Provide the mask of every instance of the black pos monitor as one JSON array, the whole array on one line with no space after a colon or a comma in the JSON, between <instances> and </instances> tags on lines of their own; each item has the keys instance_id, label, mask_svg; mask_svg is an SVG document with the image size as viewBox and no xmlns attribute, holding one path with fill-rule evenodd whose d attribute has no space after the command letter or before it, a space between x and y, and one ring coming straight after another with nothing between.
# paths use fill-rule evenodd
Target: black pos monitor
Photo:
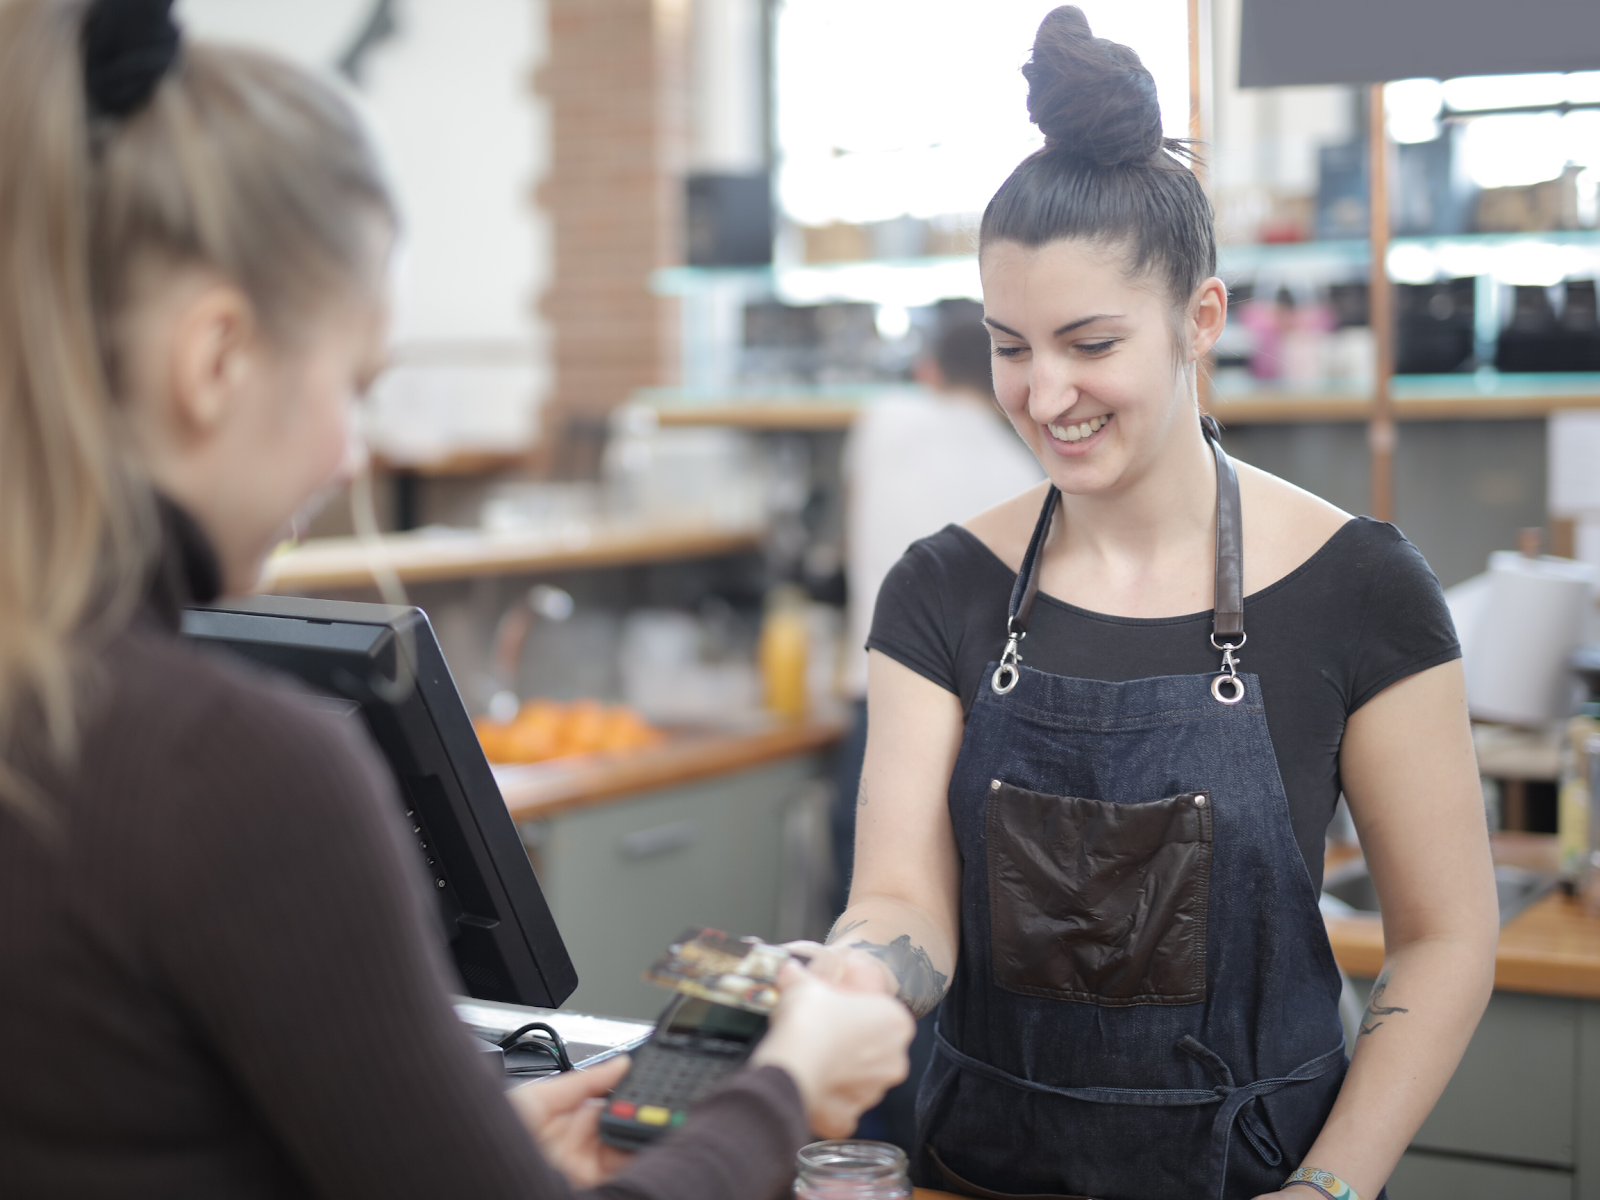
<instances>
[{"instance_id":1,"label":"black pos monitor","mask_svg":"<svg viewBox=\"0 0 1600 1200\"><path fill-rule=\"evenodd\" d=\"M467 992L477 999L556 1009L577 987L576 973L425 614L416 608L259 595L220 606L188 609L183 615L183 633L296 677L329 698L327 703L358 711L394 772L400 796L434 887L453 956Z\"/></svg>"}]
</instances>

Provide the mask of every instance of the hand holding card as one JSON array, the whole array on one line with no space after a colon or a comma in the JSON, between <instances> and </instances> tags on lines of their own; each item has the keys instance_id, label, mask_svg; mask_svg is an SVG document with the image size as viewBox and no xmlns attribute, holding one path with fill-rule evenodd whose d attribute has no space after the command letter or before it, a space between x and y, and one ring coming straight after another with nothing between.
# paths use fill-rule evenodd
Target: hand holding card
<instances>
[{"instance_id":1,"label":"hand holding card","mask_svg":"<svg viewBox=\"0 0 1600 1200\"><path fill-rule=\"evenodd\" d=\"M735 937L715 929L688 929L643 976L648 981L686 995L764 1015L771 1012L780 999L776 981L784 965L792 959L804 963L806 959L781 946L767 944L754 937Z\"/></svg>"}]
</instances>

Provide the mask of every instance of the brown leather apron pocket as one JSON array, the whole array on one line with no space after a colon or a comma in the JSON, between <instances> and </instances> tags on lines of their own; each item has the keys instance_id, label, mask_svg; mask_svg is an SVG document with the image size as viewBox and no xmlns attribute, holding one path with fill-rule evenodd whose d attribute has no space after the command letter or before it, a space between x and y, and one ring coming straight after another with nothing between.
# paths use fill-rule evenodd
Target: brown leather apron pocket
<instances>
[{"instance_id":1,"label":"brown leather apron pocket","mask_svg":"<svg viewBox=\"0 0 1600 1200\"><path fill-rule=\"evenodd\" d=\"M1204 999L1207 915L1212 854L1212 823L1210 795L1193 792L1143 803L1117 803L1033 792L993 780L986 815L993 972L996 985L1010 992L1111 1006L1194 1003Z\"/></svg>"},{"instance_id":2,"label":"brown leather apron pocket","mask_svg":"<svg viewBox=\"0 0 1600 1200\"><path fill-rule=\"evenodd\" d=\"M930 1147L928 1152L935 1166L943 1177L946 1184L958 1194L985 1200L1095 1200L1091 1197L1059 1195L1003 1193L984 1188L964 1180L947 1167L934 1149Z\"/></svg>"}]
</instances>

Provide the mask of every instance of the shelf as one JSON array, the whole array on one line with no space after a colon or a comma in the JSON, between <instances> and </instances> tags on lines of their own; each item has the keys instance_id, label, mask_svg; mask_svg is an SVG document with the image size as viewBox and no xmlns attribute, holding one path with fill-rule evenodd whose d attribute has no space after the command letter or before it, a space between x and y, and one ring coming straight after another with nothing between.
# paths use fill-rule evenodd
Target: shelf
<instances>
[{"instance_id":1,"label":"shelf","mask_svg":"<svg viewBox=\"0 0 1600 1200\"><path fill-rule=\"evenodd\" d=\"M487 534L475 531L393 534L382 537L379 543L390 566L404 583L452 580L494 575L532 574L724 556L756 550L762 542L761 530L725 530L707 526L677 527L631 527L596 529L584 536L560 538L536 534ZM367 548L356 538L312 539L269 560L260 590L270 592L313 593L371 587L372 581Z\"/></svg>"},{"instance_id":2,"label":"shelf","mask_svg":"<svg viewBox=\"0 0 1600 1200\"><path fill-rule=\"evenodd\" d=\"M1420 264L1419 251L1432 260L1440 276L1457 277L1496 273L1497 267L1503 270L1527 247L1547 247L1565 251L1568 268L1577 272L1593 271L1600 263L1600 230L1580 230L1518 233L1470 234L1391 238L1389 261L1393 270L1396 253ZM1226 244L1218 246L1218 270L1222 275L1246 275L1264 270L1312 272L1364 272L1369 265L1370 249L1366 239L1256 244Z\"/></svg>"},{"instance_id":3,"label":"shelf","mask_svg":"<svg viewBox=\"0 0 1600 1200\"><path fill-rule=\"evenodd\" d=\"M729 404L710 404L658 410L657 419L662 427L690 427L719 426L753 431L780 432L824 432L845 430L851 426L860 410L860 404L787 402L767 403L740 402Z\"/></svg>"},{"instance_id":4,"label":"shelf","mask_svg":"<svg viewBox=\"0 0 1600 1200\"><path fill-rule=\"evenodd\" d=\"M694 392L678 389L644 389L634 394L634 402L650 409L661 426L718 426L757 431L823 432L848 429L861 409L883 394L904 392L899 385L740 392ZM1549 374L1395 376L1392 386L1399 421L1537 419L1561 409L1600 407L1600 374ZM1230 382L1214 388L1207 408L1226 425L1367 421L1371 414L1371 396L1355 392L1330 390L1282 391L1268 384L1244 388Z\"/></svg>"},{"instance_id":5,"label":"shelf","mask_svg":"<svg viewBox=\"0 0 1600 1200\"><path fill-rule=\"evenodd\" d=\"M640 793L761 766L766 763L822 750L834 744L844 734L844 723L830 719L812 719L777 723L746 731L676 733L659 747L623 754L597 755L525 765L494 766L494 774L514 819L522 821L536 820Z\"/></svg>"},{"instance_id":6,"label":"shelf","mask_svg":"<svg viewBox=\"0 0 1600 1200\"><path fill-rule=\"evenodd\" d=\"M407 473L429 478L448 478L471 477L501 473L526 467L530 460L531 450L518 453L480 452L454 452L441 458L412 461L402 460L379 455L373 458L373 468L393 473Z\"/></svg>"},{"instance_id":7,"label":"shelf","mask_svg":"<svg viewBox=\"0 0 1600 1200\"><path fill-rule=\"evenodd\" d=\"M1395 376L1391 384L1396 418L1400 421L1538 419L1563 409L1600 407L1600 374L1530 374ZM1329 391L1281 392L1264 385L1258 390L1221 387L1214 391L1207 407L1225 425L1319 422L1360 422L1371 418L1370 396Z\"/></svg>"},{"instance_id":8,"label":"shelf","mask_svg":"<svg viewBox=\"0 0 1600 1200\"><path fill-rule=\"evenodd\" d=\"M719 426L760 432L825 432L849 429L862 407L883 395L923 394L920 388L900 383L885 383L808 387L787 386L741 390L707 390L659 387L638 389L631 395L631 402L650 410L660 426L683 427Z\"/></svg>"},{"instance_id":9,"label":"shelf","mask_svg":"<svg viewBox=\"0 0 1600 1200\"><path fill-rule=\"evenodd\" d=\"M717 290L736 290L748 296L775 295L789 303L808 304L833 300L918 305L946 297L981 297L976 255L729 268L675 267L658 270L651 277L652 289L661 296L694 297ZM1432 257L1442 275L1494 274L1506 251L1532 246L1560 248L1569 251L1570 269L1583 273L1600 269L1600 229L1516 233L1468 234L1391 238L1391 251L1416 258L1419 250ZM1366 271L1370 253L1366 238L1340 240L1218 245L1218 270L1225 276L1250 275L1264 270L1310 273L1358 273Z\"/></svg>"},{"instance_id":10,"label":"shelf","mask_svg":"<svg viewBox=\"0 0 1600 1200\"><path fill-rule=\"evenodd\" d=\"M773 295L789 304L815 304L827 302L865 302L917 307L953 297L981 298L981 290L976 255L952 256L733 268L672 267L654 271L650 282L656 295L690 298L718 291L737 291L749 298Z\"/></svg>"}]
</instances>

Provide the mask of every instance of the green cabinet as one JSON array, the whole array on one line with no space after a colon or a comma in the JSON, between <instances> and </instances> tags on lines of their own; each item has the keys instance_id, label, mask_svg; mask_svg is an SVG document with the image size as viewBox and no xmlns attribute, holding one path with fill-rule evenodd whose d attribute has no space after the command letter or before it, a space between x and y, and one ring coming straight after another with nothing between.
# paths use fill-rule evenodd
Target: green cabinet
<instances>
[{"instance_id":1,"label":"green cabinet","mask_svg":"<svg viewBox=\"0 0 1600 1200\"><path fill-rule=\"evenodd\" d=\"M1387 1189L1391 1200L1514 1200L1574 1200L1574 1175L1569 1171L1434 1154L1413 1149L1406 1153L1389 1181Z\"/></svg>"},{"instance_id":2,"label":"green cabinet","mask_svg":"<svg viewBox=\"0 0 1600 1200\"><path fill-rule=\"evenodd\" d=\"M1387 1186L1392 1200L1600 1200L1600 1001L1496 991L1458 1069L1431 1115L1417 1134ZM1364 1004L1370 981L1356 981L1355 988Z\"/></svg>"},{"instance_id":3,"label":"green cabinet","mask_svg":"<svg viewBox=\"0 0 1600 1200\"><path fill-rule=\"evenodd\" d=\"M820 767L815 757L800 756L748 770L573 810L521 827L546 896L581 980L565 1007L610 1016L655 1019L668 993L641 980L641 974L687 926L710 926L771 939L777 932L780 893L785 875L785 825L793 805L806 802Z\"/></svg>"}]
</instances>

